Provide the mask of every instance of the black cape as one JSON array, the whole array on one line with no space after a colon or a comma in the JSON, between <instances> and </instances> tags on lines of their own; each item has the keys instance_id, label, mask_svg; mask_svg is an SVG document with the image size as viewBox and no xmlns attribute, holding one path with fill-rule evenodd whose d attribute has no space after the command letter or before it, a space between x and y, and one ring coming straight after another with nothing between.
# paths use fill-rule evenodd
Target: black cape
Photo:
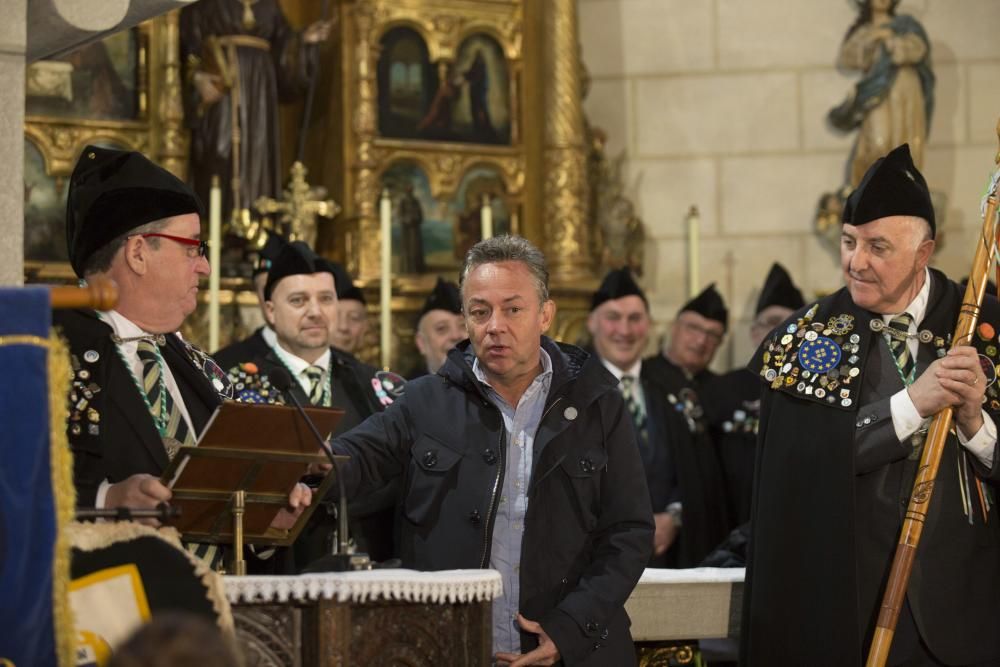
<instances>
[{"instance_id":1,"label":"black cape","mask_svg":"<svg viewBox=\"0 0 1000 667\"><path fill-rule=\"evenodd\" d=\"M872 314L855 306L845 288L794 314L762 344L750 365L766 382L762 397L741 643L741 664L750 667L781 664L852 667L863 663L917 466L908 457L914 446L896 439L886 398L858 407L864 394L902 381L892 375L896 370L882 337L870 329ZM1000 520L994 508L986 525L977 510L972 526L962 512L957 479L958 447L953 436L946 446L908 591L909 607L927 647L945 664L972 664L1000 658ZM933 270L927 313L919 328L934 332L935 343L920 346L918 374L936 357L937 338L946 346L961 304L960 287ZM974 335L976 347L993 363L997 363L997 304L988 298L983 315L990 341ZM969 469L992 489L1000 469L986 470L970 454ZM988 388L986 409L997 423L1000 397L995 383ZM877 448L868 450L858 444L874 442L872 436L884 436Z\"/></svg>"}]
</instances>

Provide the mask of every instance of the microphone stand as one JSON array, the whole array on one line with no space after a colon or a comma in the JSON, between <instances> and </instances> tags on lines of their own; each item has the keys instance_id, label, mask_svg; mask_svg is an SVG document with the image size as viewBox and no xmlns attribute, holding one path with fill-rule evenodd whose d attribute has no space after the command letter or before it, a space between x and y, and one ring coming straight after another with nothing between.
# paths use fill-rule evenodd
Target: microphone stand
<instances>
[{"instance_id":1,"label":"microphone stand","mask_svg":"<svg viewBox=\"0 0 1000 667\"><path fill-rule=\"evenodd\" d=\"M349 544L347 498L340 466L328 443L321 435L292 390L291 384L293 380L287 372L282 369L276 369L269 374L272 385L280 391L284 397L290 400L304 420L332 465L333 471L337 478L339 494L337 540L337 549L335 553L325 555L308 565L303 572L334 572L371 569L372 565L367 553L353 552Z\"/></svg>"}]
</instances>

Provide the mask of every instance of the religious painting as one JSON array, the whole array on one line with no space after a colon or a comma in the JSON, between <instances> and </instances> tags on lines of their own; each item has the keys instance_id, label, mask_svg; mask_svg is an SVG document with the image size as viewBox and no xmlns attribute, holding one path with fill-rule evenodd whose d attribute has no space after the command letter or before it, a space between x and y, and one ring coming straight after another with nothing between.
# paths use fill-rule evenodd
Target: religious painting
<instances>
[{"instance_id":1,"label":"religious painting","mask_svg":"<svg viewBox=\"0 0 1000 667\"><path fill-rule=\"evenodd\" d=\"M473 34L462 42L447 84L452 87L454 100L448 125L451 140L474 143L510 145L511 141L511 105L508 67L502 48L496 40L486 34Z\"/></svg>"},{"instance_id":2,"label":"religious painting","mask_svg":"<svg viewBox=\"0 0 1000 667\"><path fill-rule=\"evenodd\" d=\"M144 36L140 28L132 28L86 45L66 55L33 63L26 68L25 115L72 120L137 120L143 111L140 104L144 74L140 72L140 63L145 61L145 57L140 57Z\"/></svg>"},{"instance_id":3,"label":"religious painting","mask_svg":"<svg viewBox=\"0 0 1000 667\"><path fill-rule=\"evenodd\" d=\"M455 230L454 257L457 262L461 262L470 248L482 239L482 219L484 199L488 198L492 219L493 236L511 233L511 212L507 200L507 189L503 178L498 169L490 165L475 165L464 174L451 205Z\"/></svg>"},{"instance_id":4,"label":"religious painting","mask_svg":"<svg viewBox=\"0 0 1000 667\"><path fill-rule=\"evenodd\" d=\"M382 38L378 67L379 130L382 137L408 139L419 138L425 135L426 128L424 124L434 91L438 87L436 70L430 62L426 44L417 32L409 28L399 27L388 31Z\"/></svg>"},{"instance_id":5,"label":"religious painting","mask_svg":"<svg viewBox=\"0 0 1000 667\"><path fill-rule=\"evenodd\" d=\"M417 274L455 268L454 247L455 240L452 224L453 214L450 201L439 202L432 195L428 178L424 171L415 163L404 161L390 166L382 175L382 188L387 189L392 201L392 260L394 273Z\"/></svg>"},{"instance_id":6,"label":"religious painting","mask_svg":"<svg viewBox=\"0 0 1000 667\"><path fill-rule=\"evenodd\" d=\"M29 260L51 262L69 262L65 235L65 217L67 190L67 179L51 176L46 171L44 157L32 141L24 140L24 167L23 171L24 189L24 259Z\"/></svg>"},{"instance_id":7,"label":"religious painting","mask_svg":"<svg viewBox=\"0 0 1000 667\"><path fill-rule=\"evenodd\" d=\"M24 190L24 260L32 262L59 263L69 261L65 231L65 218L68 187L68 176L55 176L48 173L42 153L34 143L26 139L24 143L24 166L23 170ZM94 140L92 144L108 148L128 149L124 146L113 142Z\"/></svg>"}]
</instances>

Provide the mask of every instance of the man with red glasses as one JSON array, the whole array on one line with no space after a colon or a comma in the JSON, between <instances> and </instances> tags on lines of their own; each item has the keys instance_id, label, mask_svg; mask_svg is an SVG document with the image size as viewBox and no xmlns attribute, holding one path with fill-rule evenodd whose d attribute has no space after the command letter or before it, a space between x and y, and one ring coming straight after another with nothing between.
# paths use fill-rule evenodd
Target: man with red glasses
<instances>
[{"instance_id":1,"label":"man with red glasses","mask_svg":"<svg viewBox=\"0 0 1000 667\"><path fill-rule=\"evenodd\" d=\"M199 280L210 273L204 243L200 239L201 203L186 184L139 153L87 146L70 177L67 205L67 239L71 265L79 278L113 280L118 286L119 300L115 310L99 312L87 310L57 312L54 322L69 343L73 371L68 436L74 459L74 478L79 506L151 508L170 499L171 491L158 480L179 446L194 443L215 409L233 391L225 374L212 359L177 334L186 317L195 310ZM288 510L278 520L287 523L311 501L308 489L301 485L290 496ZM200 554L213 559L215 547L202 546Z\"/></svg>"}]
</instances>

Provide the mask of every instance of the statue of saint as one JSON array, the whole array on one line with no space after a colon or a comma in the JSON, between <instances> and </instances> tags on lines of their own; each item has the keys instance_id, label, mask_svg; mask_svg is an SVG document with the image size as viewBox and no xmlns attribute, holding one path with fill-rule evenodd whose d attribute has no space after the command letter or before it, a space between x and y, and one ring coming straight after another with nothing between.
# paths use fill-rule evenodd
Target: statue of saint
<instances>
[{"instance_id":1,"label":"statue of saint","mask_svg":"<svg viewBox=\"0 0 1000 667\"><path fill-rule=\"evenodd\" d=\"M852 189L857 186L868 167L876 160L903 143L909 143L913 159L918 168L922 167L925 145L934 104L933 92L935 79L931 68L929 39L920 23L912 16L894 14L900 0L855 0L859 9L858 18L845 35L838 58L839 67L864 73L844 102L830 111L828 117L833 126L844 131L859 130L848 168L847 178Z\"/></svg>"},{"instance_id":2,"label":"statue of saint","mask_svg":"<svg viewBox=\"0 0 1000 667\"><path fill-rule=\"evenodd\" d=\"M397 204L397 218L400 224L401 232L400 255L400 273L421 273L425 271L425 262L422 235L423 211L420 203L414 192L413 184L409 183L404 186Z\"/></svg>"},{"instance_id":3,"label":"statue of saint","mask_svg":"<svg viewBox=\"0 0 1000 667\"><path fill-rule=\"evenodd\" d=\"M189 174L194 188L203 201L207 203L212 175L218 175L222 185L224 216L236 208L249 209L260 196L275 198L281 194L282 167L279 151L280 146L278 104L295 98L307 89L310 77L318 64L318 49L308 47L327 39L332 26L331 21L317 21L300 32L291 28L277 0L202 0L183 8L180 19L181 55L185 66L186 96L186 116L192 131ZM234 124L239 136L239 153L237 165L239 201L233 201L234 188L231 184L233 172Z\"/></svg>"}]
</instances>

